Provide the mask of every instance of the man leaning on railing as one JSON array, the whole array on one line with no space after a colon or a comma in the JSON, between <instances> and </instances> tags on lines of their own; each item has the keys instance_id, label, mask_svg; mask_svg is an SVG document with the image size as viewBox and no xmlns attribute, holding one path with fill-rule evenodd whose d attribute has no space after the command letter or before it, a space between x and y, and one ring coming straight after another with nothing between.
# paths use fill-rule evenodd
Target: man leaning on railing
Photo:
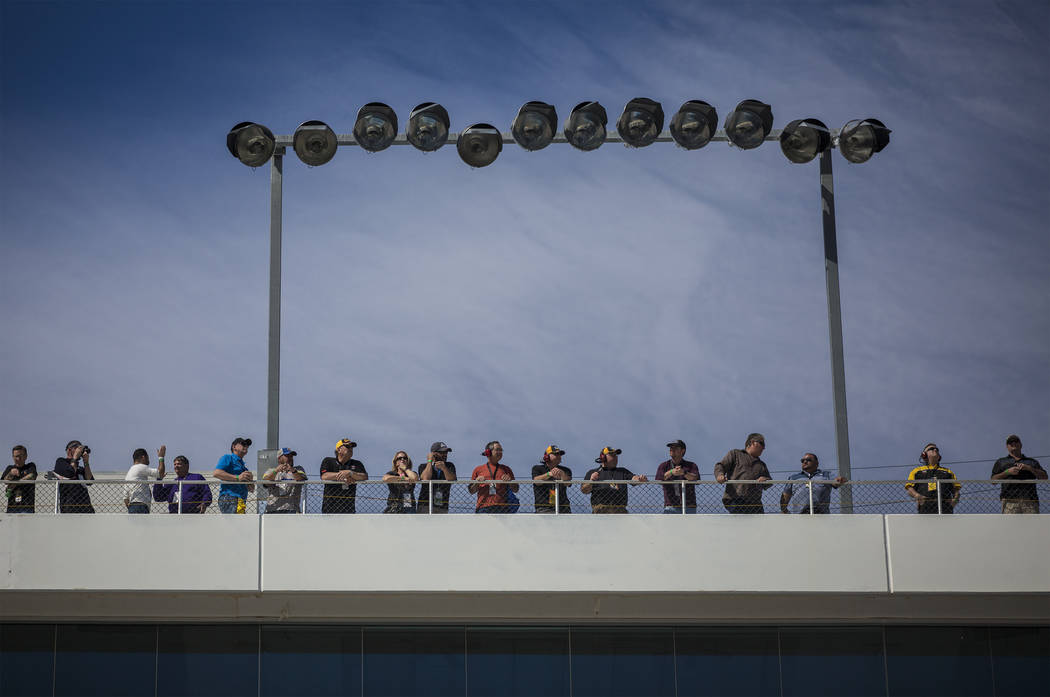
<instances>
[{"instance_id":1,"label":"man leaning on railing","mask_svg":"<svg viewBox=\"0 0 1050 697\"><path fill-rule=\"evenodd\" d=\"M308 478L304 469L293 462L297 452L283 447L276 467L268 469L261 477L265 481L262 485L268 494L266 502L265 513L270 514L299 513L303 484Z\"/></svg>"},{"instance_id":2,"label":"man leaning on railing","mask_svg":"<svg viewBox=\"0 0 1050 697\"><path fill-rule=\"evenodd\" d=\"M686 446L683 440L679 439L667 443L670 459L659 465L655 476L655 481L697 481L700 477L698 466L693 462L685 460ZM665 514L683 513L681 495L682 484L665 485L661 486L663 493ZM686 485L685 512L691 514L695 514L697 510L696 499L696 486Z\"/></svg>"},{"instance_id":3,"label":"man leaning on railing","mask_svg":"<svg viewBox=\"0 0 1050 697\"><path fill-rule=\"evenodd\" d=\"M1025 480L1038 479L1045 480L1049 477L1038 461L1023 455L1021 439L1012 433L1006 440L1008 456L998 459L993 466L991 480L1010 480L1014 479ZM1034 483L1019 484L1002 484L1000 496L1002 514L1039 514L1039 503L1037 489Z\"/></svg>"},{"instance_id":4,"label":"man leaning on railing","mask_svg":"<svg viewBox=\"0 0 1050 697\"><path fill-rule=\"evenodd\" d=\"M585 481L580 488L581 493L590 494L592 514L628 514L628 492L626 484L612 484L602 483L614 481L629 482L632 486L649 481L646 475L635 475L631 470L618 466L618 456L623 453L621 449L606 445L595 460L600 466L590 470L585 475Z\"/></svg>"},{"instance_id":5,"label":"man leaning on railing","mask_svg":"<svg viewBox=\"0 0 1050 697\"><path fill-rule=\"evenodd\" d=\"M758 484L734 483L727 484L723 498L723 505L730 514L763 514L762 492L770 485L764 483L771 479L767 465L760 458L765 448L765 437L760 433L752 433L747 436L744 450L731 449L722 460L715 464L714 473L716 481L721 484L731 481L752 480Z\"/></svg>"},{"instance_id":6,"label":"man leaning on railing","mask_svg":"<svg viewBox=\"0 0 1050 697\"><path fill-rule=\"evenodd\" d=\"M810 494L806 486L800 486L806 501L798 512L802 514L830 514L830 501L832 489L836 489L847 480L840 476L833 479L830 473L819 468L819 460L816 454L808 452L801 457L802 471L791 475L788 479L792 481L809 481L812 488L812 510L809 502ZM794 485L790 483L785 485L780 502L781 513L790 513L788 506L792 498L794 490ZM817 484L812 482L818 480Z\"/></svg>"}]
</instances>

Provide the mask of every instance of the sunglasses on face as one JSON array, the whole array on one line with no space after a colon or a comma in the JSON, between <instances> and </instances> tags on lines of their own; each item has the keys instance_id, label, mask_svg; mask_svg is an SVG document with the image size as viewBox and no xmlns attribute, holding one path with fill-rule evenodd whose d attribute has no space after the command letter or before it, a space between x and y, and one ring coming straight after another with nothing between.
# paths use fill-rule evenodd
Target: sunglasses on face
<instances>
[{"instance_id":1,"label":"sunglasses on face","mask_svg":"<svg viewBox=\"0 0 1050 697\"><path fill-rule=\"evenodd\" d=\"M405 456L399 456L395 458L395 461L407 461L409 457Z\"/></svg>"},{"instance_id":2,"label":"sunglasses on face","mask_svg":"<svg viewBox=\"0 0 1050 697\"><path fill-rule=\"evenodd\" d=\"M814 462L814 459L812 458L802 458L801 461L801 463Z\"/></svg>"}]
</instances>

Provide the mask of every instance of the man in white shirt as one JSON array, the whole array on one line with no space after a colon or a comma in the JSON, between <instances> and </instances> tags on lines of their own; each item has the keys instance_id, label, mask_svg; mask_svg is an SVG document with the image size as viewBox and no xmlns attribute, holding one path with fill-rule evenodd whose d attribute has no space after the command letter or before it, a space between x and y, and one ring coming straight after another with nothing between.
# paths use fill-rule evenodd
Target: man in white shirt
<instances>
[{"instance_id":1,"label":"man in white shirt","mask_svg":"<svg viewBox=\"0 0 1050 697\"><path fill-rule=\"evenodd\" d=\"M165 472L165 461L166 445L161 445L157 452L158 458L158 468L150 469L148 452L143 448L136 449L133 454L133 463L124 479L129 483L124 486L124 502L128 512L132 514L150 514L151 493L150 486L146 483L151 479L163 480Z\"/></svg>"}]
</instances>

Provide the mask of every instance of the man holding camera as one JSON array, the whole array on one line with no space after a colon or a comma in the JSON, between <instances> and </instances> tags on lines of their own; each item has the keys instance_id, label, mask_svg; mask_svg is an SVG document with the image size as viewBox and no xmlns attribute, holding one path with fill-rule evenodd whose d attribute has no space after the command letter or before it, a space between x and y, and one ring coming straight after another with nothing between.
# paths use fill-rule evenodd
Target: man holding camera
<instances>
[{"instance_id":1,"label":"man holding camera","mask_svg":"<svg viewBox=\"0 0 1050 697\"><path fill-rule=\"evenodd\" d=\"M222 481L219 492L218 503L221 514L243 514L247 512L247 503L248 485L234 482L249 482L253 481L253 476L246 466L243 459L252 443L251 438L236 437L231 445L231 452L224 455L220 458L213 473L213 477Z\"/></svg>"},{"instance_id":2,"label":"man holding camera","mask_svg":"<svg viewBox=\"0 0 1050 697\"><path fill-rule=\"evenodd\" d=\"M67 443L66 450L66 457L57 458L51 477L60 480L94 480L89 461L91 449L77 440L72 440ZM64 485L59 482L59 508L61 513L80 513L91 514L95 513L90 500L87 485L79 484Z\"/></svg>"},{"instance_id":3,"label":"man holding camera","mask_svg":"<svg viewBox=\"0 0 1050 697\"><path fill-rule=\"evenodd\" d=\"M448 514L451 484L429 484L430 481L439 481L450 482L458 480L454 463L448 461L448 454L452 449L443 442L435 442L431 444L427 462L419 469L420 491L417 500L417 512L422 513L431 513L430 494L432 486L434 494L432 510L434 514Z\"/></svg>"},{"instance_id":4,"label":"man holding camera","mask_svg":"<svg viewBox=\"0 0 1050 697\"><path fill-rule=\"evenodd\" d=\"M293 462L297 452L283 447L276 467L268 469L261 477L264 481L277 483L266 483L262 485L268 492L265 513L282 514L299 512L303 485L299 483L307 480L307 475L303 467L297 465Z\"/></svg>"}]
</instances>

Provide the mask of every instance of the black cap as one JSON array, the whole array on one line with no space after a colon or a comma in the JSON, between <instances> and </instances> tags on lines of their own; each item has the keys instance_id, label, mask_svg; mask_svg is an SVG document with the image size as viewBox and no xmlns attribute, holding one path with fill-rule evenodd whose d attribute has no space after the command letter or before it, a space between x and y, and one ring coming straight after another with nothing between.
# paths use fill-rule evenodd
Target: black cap
<instances>
[{"instance_id":1,"label":"black cap","mask_svg":"<svg viewBox=\"0 0 1050 697\"><path fill-rule=\"evenodd\" d=\"M231 444L231 448L234 446L242 444L246 447L251 447L253 441L249 438L241 437L236 437Z\"/></svg>"},{"instance_id":2,"label":"black cap","mask_svg":"<svg viewBox=\"0 0 1050 697\"><path fill-rule=\"evenodd\" d=\"M686 449L686 445L683 440L679 439L667 443L667 447L679 447L684 450Z\"/></svg>"},{"instance_id":3,"label":"black cap","mask_svg":"<svg viewBox=\"0 0 1050 697\"><path fill-rule=\"evenodd\" d=\"M431 444L429 452L437 453L446 452L450 452L453 450L443 442L438 441Z\"/></svg>"}]
</instances>

